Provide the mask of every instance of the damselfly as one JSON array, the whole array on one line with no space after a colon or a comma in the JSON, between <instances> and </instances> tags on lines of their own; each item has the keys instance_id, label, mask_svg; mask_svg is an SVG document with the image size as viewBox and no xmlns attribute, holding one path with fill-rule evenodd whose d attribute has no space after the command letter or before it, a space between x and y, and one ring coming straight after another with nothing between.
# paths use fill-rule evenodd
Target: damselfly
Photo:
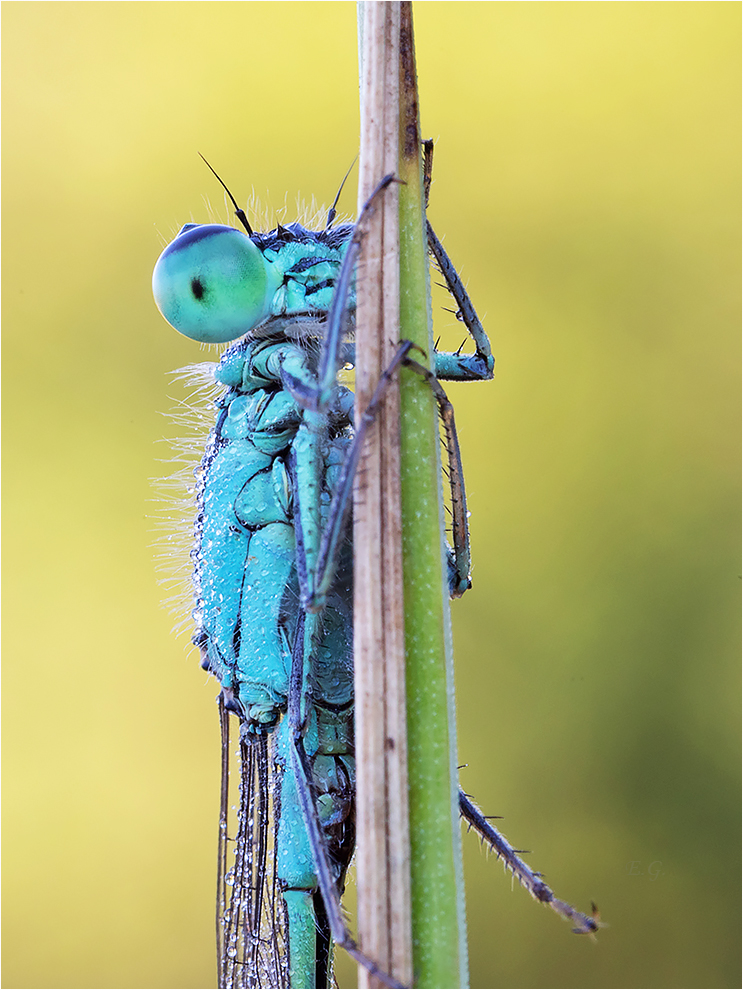
<instances>
[{"instance_id":1,"label":"damselfly","mask_svg":"<svg viewBox=\"0 0 743 990\"><path fill-rule=\"evenodd\" d=\"M193 567L195 642L204 668L219 679L223 751L218 904L219 984L224 987L324 987L330 985L334 940L371 968L349 935L339 905L355 841L354 814L352 545L346 522L351 482L363 440L363 427L354 431L352 391L337 380L340 367L353 365L354 271L362 224L334 224L334 207L323 229L313 230L294 223L256 234L230 195L246 233L221 224L186 224L158 260L153 277L154 296L161 313L181 334L206 343L231 343L211 373L222 390L216 402L216 417L197 475ZM475 346L474 354L435 352L430 380L442 409L456 507L454 547L449 553L449 591L456 598L469 586L469 553L464 492L452 413L438 380L471 381L492 378L493 364L489 341L455 270L429 224L428 244ZM573 921L577 933L595 932L598 922L558 900L462 792L459 810L533 895ZM235 834L228 836L229 712L239 723L240 791ZM410 344L401 344L394 364L411 363ZM383 381L369 409L373 414ZM226 850L234 842L234 862Z\"/></svg>"}]
</instances>

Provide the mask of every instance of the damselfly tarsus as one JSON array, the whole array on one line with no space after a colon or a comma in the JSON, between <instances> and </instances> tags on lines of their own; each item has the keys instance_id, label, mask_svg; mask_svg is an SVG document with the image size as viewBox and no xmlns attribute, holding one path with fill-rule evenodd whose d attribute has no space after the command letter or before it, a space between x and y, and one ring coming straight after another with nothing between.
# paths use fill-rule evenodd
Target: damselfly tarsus
<instances>
[{"instance_id":1,"label":"damselfly tarsus","mask_svg":"<svg viewBox=\"0 0 743 990\"><path fill-rule=\"evenodd\" d=\"M297 223L256 234L235 204L246 233L217 224L187 224L159 258L152 280L156 301L165 318L183 334L205 343L230 343L212 374L223 390L216 402L217 415L197 475L194 563L195 635L204 667L219 679L223 751L218 920L219 986L322 987L330 984L334 940L374 970L349 935L339 905L354 845L354 803L352 611L352 544L346 524L351 483L363 441L363 424L354 432L352 392L337 380L341 365L353 366L354 268L363 222L334 225L334 206L323 230L309 230ZM428 377L442 411L454 507L454 547L449 552L449 592L456 598L469 587L469 546L463 481L452 411L439 380L470 381L492 378L493 362L489 341L455 270L429 224L428 244L475 346L474 353L433 353L433 375L415 363L404 341L387 376L404 362ZM459 810L535 897L572 920L578 933L595 931L597 922L560 901L462 793ZM229 711L238 717L240 740L240 800L234 836L228 834ZM382 381L369 408L372 414L384 386ZM228 865L228 844L234 842L234 865ZM381 195L392 177L385 178L374 195Z\"/></svg>"}]
</instances>

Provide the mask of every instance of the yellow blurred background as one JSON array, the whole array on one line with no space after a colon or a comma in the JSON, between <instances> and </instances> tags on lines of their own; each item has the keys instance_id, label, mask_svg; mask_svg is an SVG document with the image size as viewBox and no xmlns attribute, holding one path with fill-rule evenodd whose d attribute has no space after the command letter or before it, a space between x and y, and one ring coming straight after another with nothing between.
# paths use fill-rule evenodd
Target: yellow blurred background
<instances>
[{"instance_id":1,"label":"yellow blurred background","mask_svg":"<svg viewBox=\"0 0 743 990\"><path fill-rule=\"evenodd\" d=\"M518 889L472 837L465 837L472 987L738 987L738 427L739 5L735 3L419 3L414 4L424 133L437 139L430 217L469 287L498 354L495 383L453 387L473 519L474 589L454 606L461 782L488 813L504 815L503 830L562 896L585 910L596 899L609 926L594 946ZM329 202L357 149L356 7L354 3L14 3L3 4L4 382L4 988L194 988L214 986L213 917L219 763L215 681L207 681L184 637L174 637L153 561L157 506L150 479L168 473L161 438L179 432L163 415L184 394L166 374L207 354L166 326L150 298L150 272L162 245L185 221L209 219L208 200L226 220L221 191L196 154L205 153L243 203L252 193L290 221L298 197ZM351 181L340 206L353 213L356 194ZM355 986L353 970L341 963L340 985Z\"/></svg>"}]
</instances>

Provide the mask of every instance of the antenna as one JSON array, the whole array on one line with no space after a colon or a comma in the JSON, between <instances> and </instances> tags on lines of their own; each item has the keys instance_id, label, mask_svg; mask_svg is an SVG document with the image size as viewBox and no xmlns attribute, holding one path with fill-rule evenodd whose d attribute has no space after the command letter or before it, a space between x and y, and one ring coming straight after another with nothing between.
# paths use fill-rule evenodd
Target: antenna
<instances>
[{"instance_id":1,"label":"antenna","mask_svg":"<svg viewBox=\"0 0 743 990\"><path fill-rule=\"evenodd\" d=\"M342 181L332 205L329 211L325 229L328 230L331 226L336 216L336 207L343 188L348 177L358 158L358 154L352 162Z\"/></svg>"},{"instance_id":2,"label":"antenna","mask_svg":"<svg viewBox=\"0 0 743 990\"><path fill-rule=\"evenodd\" d=\"M200 152L199 155L207 166L217 179L222 186L229 197L234 207L236 215L245 228L249 236L253 236L253 231L249 223L245 213L238 205L232 194L222 179L202 154Z\"/></svg>"}]
</instances>

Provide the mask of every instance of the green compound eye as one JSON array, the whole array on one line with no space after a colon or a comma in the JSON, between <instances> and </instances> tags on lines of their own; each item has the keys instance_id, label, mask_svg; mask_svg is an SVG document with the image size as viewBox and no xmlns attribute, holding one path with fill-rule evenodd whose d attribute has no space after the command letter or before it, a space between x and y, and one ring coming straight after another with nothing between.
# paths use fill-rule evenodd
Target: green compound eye
<instances>
[{"instance_id":1,"label":"green compound eye","mask_svg":"<svg viewBox=\"0 0 743 990\"><path fill-rule=\"evenodd\" d=\"M221 343L235 340L253 328L269 315L271 299L281 283L281 276L271 268L258 248L244 233L224 225L200 225L188 224L165 249L157 261L153 274L153 294L160 313L178 331L188 337L206 343Z\"/></svg>"}]
</instances>

